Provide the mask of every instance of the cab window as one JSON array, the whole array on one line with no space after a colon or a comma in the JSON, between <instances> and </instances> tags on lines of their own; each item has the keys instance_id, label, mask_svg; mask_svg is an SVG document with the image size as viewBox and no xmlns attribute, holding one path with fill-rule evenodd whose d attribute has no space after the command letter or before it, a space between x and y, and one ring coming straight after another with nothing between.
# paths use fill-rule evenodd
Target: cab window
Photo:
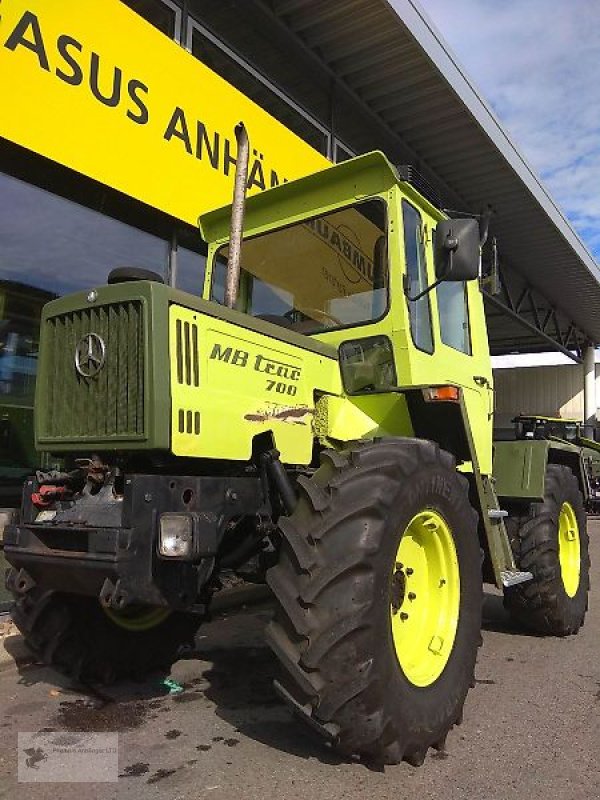
<instances>
[{"instance_id":1,"label":"cab window","mask_svg":"<svg viewBox=\"0 0 600 800\"><path fill-rule=\"evenodd\" d=\"M307 334L373 322L379 319L386 313L388 304L386 206L380 199L373 199L245 239L242 247L240 280L237 309L247 314ZM226 267L230 246L225 245L217 252L212 275L212 299L223 304Z\"/></svg>"},{"instance_id":2,"label":"cab window","mask_svg":"<svg viewBox=\"0 0 600 800\"><path fill-rule=\"evenodd\" d=\"M403 199L402 204L403 216L404 242L408 293L411 297L417 295L427 287L428 283L427 278L423 226L421 214L410 204ZM430 302L428 294L415 301L408 300L409 315L411 332L414 343L417 348L429 353L433 353L433 343Z\"/></svg>"},{"instance_id":3,"label":"cab window","mask_svg":"<svg viewBox=\"0 0 600 800\"><path fill-rule=\"evenodd\" d=\"M445 344L465 354L471 355L471 340L469 322L467 287L465 282L443 282L437 286L437 300L439 312L441 341Z\"/></svg>"}]
</instances>

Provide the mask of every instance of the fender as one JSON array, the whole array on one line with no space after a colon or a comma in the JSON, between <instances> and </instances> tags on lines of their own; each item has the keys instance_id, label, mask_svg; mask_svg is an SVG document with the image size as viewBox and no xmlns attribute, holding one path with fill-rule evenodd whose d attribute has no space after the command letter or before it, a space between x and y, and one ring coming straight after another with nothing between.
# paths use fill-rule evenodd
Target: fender
<instances>
[{"instance_id":1,"label":"fender","mask_svg":"<svg viewBox=\"0 0 600 800\"><path fill-rule=\"evenodd\" d=\"M534 502L540 502L544 500L546 468L548 464L557 464L570 467L577 478L585 503L589 498L589 484L580 449L566 443L553 440L528 440L523 440L494 442L494 451L493 472L497 495L504 500L516 500Z\"/></svg>"},{"instance_id":2,"label":"fender","mask_svg":"<svg viewBox=\"0 0 600 800\"><path fill-rule=\"evenodd\" d=\"M400 387L385 393L397 406L388 408L383 420L375 420L354 405L355 398L341 398L323 397L318 401L316 413L317 433L322 442L331 447L343 447L348 441L385 436L403 435L434 441L455 456L459 470L469 481L471 502L478 512L480 546L484 555L483 567L484 579L496 584L499 588L523 580L523 574L517 570L504 522L504 513L500 508L492 476L481 474L461 388L444 385L445 389L456 389L455 399L425 400L428 391L440 386L424 386Z\"/></svg>"}]
</instances>

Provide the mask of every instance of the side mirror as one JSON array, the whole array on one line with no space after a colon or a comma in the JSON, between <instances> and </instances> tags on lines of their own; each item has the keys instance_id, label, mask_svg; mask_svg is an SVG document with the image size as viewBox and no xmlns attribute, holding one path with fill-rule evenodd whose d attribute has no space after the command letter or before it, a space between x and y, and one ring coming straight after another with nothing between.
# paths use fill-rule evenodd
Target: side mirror
<instances>
[{"instance_id":1,"label":"side mirror","mask_svg":"<svg viewBox=\"0 0 600 800\"><path fill-rule=\"evenodd\" d=\"M472 280L478 277L480 260L480 232L478 222L474 219L451 219L438 222L435 237L435 249L434 253L436 277L437 281L459 281Z\"/></svg>"}]
</instances>

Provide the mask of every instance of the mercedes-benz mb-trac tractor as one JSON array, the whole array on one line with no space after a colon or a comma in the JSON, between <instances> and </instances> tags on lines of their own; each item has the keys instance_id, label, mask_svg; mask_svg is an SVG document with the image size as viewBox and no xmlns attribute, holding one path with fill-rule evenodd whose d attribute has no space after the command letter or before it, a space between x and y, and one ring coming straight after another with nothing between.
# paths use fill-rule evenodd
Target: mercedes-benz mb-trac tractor
<instances>
[{"instance_id":1,"label":"mercedes-benz mb-trac tractor","mask_svg":"<svg viewBox=\"0 0 600 800\"><path fill-rule=\"evenodd\" d=\"M543 439L550 439L554 441L567 442L576 447L580 448L588 486L586 509L590 514L598 514L600 510L600 444L596 439L596 433L595 426L589 426L576 419L521 414L513 419L516 438ZM590 433L595 438L589 438Z\"/></svg>"},{"instance_id":2,"label":"mercedes-benz mb-trac tractor","mask_svg":"<svg viewBox=\"0 0 600 800\"><path fill-rule=\"evenodd\" d=\"M381 153L370 153L247 199L201 217L200 228L209 250L202 297L182 292L136 270L114 270L106 284L49 302L43 311L35 416L37 449L54 456L55 466L26 480L19 523L5 528L4 541L16 623L39 658L92 682L170 665L206 615L221 572L260 562L276 606L265 636L282 667L274 685L287 704L343 754L378 763L421 763L430 747L442 749L449 730L460 720L481 640L482 584L488 581L502 589L509 612L532 631L561 636L577 632L586 613L589 565L580 450L545 439L493 443L493 386L480 277L480 226L475 219L449 219L413 185L410 171L394 168Z\"/></svg>"}]
</instances>

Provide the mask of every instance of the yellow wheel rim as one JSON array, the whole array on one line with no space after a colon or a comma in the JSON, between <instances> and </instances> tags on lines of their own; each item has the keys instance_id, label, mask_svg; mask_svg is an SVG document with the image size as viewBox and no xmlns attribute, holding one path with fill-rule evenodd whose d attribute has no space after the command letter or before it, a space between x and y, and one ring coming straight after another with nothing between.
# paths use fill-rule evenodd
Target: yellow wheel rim
<instances>
[{"instance_id":1,"label":"yellow wheel rim","mask_svg":"<svg viewBox=\"0 0 600 800\"><path fill-rule=\"evenodd\" d=\"M449 525L439 513L433 510L424 510L411 519L400 541L391 580L391 596L390 615L395 652L403 673L412 684L421 687L429 686L439 678L447 664L453 648L458 624L460 599L460 574L455 545Z\"/></svg>"},{"instance_id":2,"label":"yellow wheel rim","mask_svg":"<svg viewBox=\"0 0 600 800\"><path fill-rule=\"evenodd\" d=\"M155 627L165 620L171 613L170 609L158 608L154 607L146 608L133 607L122 611L117 611L103 607L104 612L115 624L122 628L132 632L141 632Z\"/></svg>"},{"instance_id":3,"label":"yellow wheel rim","mask_svg":"<svg viewBox=\"0 0 600 800\"><path fill-rule=\"evenodd\" d=\"M570 597L574 597L578 589L580 581L580 542L579 529L575 512L570 503L563 502L559 516L558 535L559 557L562 579L566 594Z\"/></svg>"}]
</instances>

